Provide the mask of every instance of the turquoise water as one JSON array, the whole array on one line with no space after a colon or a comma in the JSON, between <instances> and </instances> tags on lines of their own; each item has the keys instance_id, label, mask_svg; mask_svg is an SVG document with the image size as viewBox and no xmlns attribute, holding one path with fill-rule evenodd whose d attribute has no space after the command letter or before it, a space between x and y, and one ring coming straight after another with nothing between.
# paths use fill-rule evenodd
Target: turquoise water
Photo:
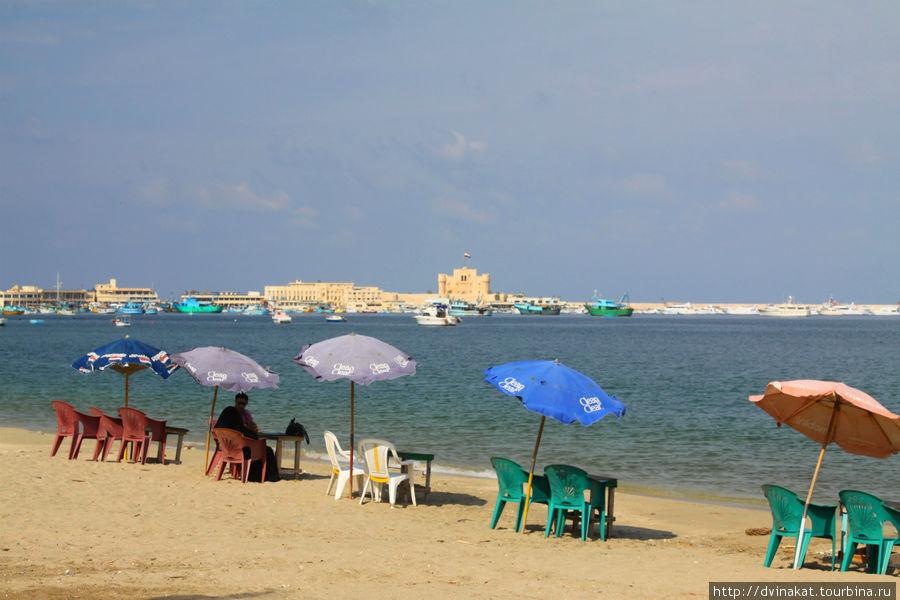
<instances>
[{"instance_id":1,"label":"turquoise water","mask_svg":"<svg viewBox=\"0 0 900 600\"><path fill-rule=\"evenodd\" d=\"M504 362L555 358L587 374L628 407L624 418L607 417L588 428L547 420L538 456L538 467L558 461L619 477L620 484L676 494L761 498L760 485L772 482L806 492L820 447L788 427L777 428L773 419L746 400L773 380L808 379L838 380L866 391L891 410L900 414L900 317L818 317L803 319L725 316L678 317L638 316L628 319L603 319L580 315L552 317L497 316L467 319L458 327L424 328L405 315L347 315L348 323L328 324L321 315L294 315L290 325L274 325L268 317L163 314L133 317L131 329L114 328L107 317L86 314L73 317L43 316L44 324L32 325L24 317L11 317L0 331L0 423L37 430L56 430L50 400L63 399L82 409L92 405L112 413L123 403L124 377L112 371L84 375L71 368L71 363L84 353L127 334L172 353L209 345L222 345L251 356L280 374L280 388L251 392L250 408L263 430L283 430L293 416L310 430L313 452L324 453L322 430L331 428L346 445L349 438L349 382L319 383L291 361L303 345L352 331L382 339L409 353L419 364L417 375L356 388L356 436L390 438L399 448L434 452L437 470L490 473L489 456L500 455L528 464L541 418L483 381L483 369ZM130 405L191 431L189 438L199 442L212 400L212 389L201 386L181 370L165 380L145 370L130 378ZM891 498L900 497L900 456L882 460L848 455L833 445L826 453L814 500L835 501L837 490L852 486ZM216 413L234 396L220 392Z\"/></svg>"}]
</instances>

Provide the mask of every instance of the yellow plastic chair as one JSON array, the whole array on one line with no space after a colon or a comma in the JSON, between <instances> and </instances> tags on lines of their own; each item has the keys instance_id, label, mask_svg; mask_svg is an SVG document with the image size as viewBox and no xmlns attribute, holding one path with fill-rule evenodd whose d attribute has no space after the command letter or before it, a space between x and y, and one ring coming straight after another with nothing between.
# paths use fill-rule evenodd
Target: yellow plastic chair
<instances>
[{"instance_id":1,"label":"yellow plastic chair","mask_svg":"<svg viewBox=\"0 0 900 600\"><path fill-rule=\"evenodd\" d=\"M412 504L416 505L415 491L413 482L409 474L389 470L389 462L394 467L411 465L413 461L401 461L393 444L387 441L379 439L368 438L359 442L359 454L364 458L366 479L360 498L360 504L362 504L366 494L370 493L374 501L381 501L381 488L384 484L388 484L390 505L395 505L398 486L404 481L408 482Z\"/></svg>"}]
</instances>

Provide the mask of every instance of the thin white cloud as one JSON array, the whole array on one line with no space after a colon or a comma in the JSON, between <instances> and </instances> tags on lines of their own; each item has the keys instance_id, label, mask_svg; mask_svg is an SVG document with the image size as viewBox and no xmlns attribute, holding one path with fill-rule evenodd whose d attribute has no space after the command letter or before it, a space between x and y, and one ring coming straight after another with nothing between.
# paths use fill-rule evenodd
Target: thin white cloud
<instances>
[{"instance_id":1,"label":"thin white cloud","mask_svg":"<svg viewBox=\"0 0 900 600\"><path fill-rule=\"evenodd\" d=\"M673 192L659 175L650 173L637 173L618 182L618 187L630 195L639 197L665 199L668 200L674 197Z\"/></svg>"},{"instance_id":2,"label":"thin white cloud","mask_svg":"<svg viewBox=\"0 0 900 600\"><path fill-rule=\"evenodd\" d=\"M760 202L754 195L746 193L736 192L730 192L724 200L720 201L716 206L720 209L726 210L747 211L754 211L760 209Z\"/></svg>"},{"instance_id":3,"label":"thin white cloud","mask_svg":"<svg viewBox=\"0 0 900 600\"><path fill-rule=\"evenodd\" d=\"M764 177L765 171L756 162L749 160L724 160L719 163L721 167L729 177L739 179L745 181L756 181Z\"/></svg>"},{"instance_id":4,"label":"thin white cloud","mask_svg":"<svg viewBox=\"0 0 900 600\"><path fill-rule=\"evenodd\" d=\"M200 188L197 193L202 204L209 207L229 207L248 210L260 210L278 212L290 209L290 197L286 192L276 191L269 198L256 194L245 181L235 185L218 185Z\"/></svg>"},{"instance_id":5,"label":"thin white cloud","mask_svg":"<svg viewBox=\"0 0 900 600\"><path fill-rule=\"evenodd\" d=\"M296 227L309 228L314 228L317 226L316 217L320 214L318 210L312 207L302 206L293 210L289 220L289 224Z\"/></svg>"},{"instance_id":6,"label":"thin white cloud","mask_svg":"<svg viewBox=\"0 0 900 600\"><path fill-rule=\"evenodd\" d=\"M436 198L431 201L431 208L435 213L460 220L483 224L496 221L496 216L488 211L476 209L465 202L459 200L442 198Z\"/></svg>"},{"instance_id":7,"label":"thin white cloud","mask_svg":"<svg viewBox=\"0 0 900 600\"><path fill-rule=\"evenodd\" d=\"M464 160L474 153L482 153L486 147L486 143L478 140L469 141L466 137L459 133L451 130L454 137L454 141L443 146L440 150L440 155L449 160L460 162Z\"/></svg>"}]
</instances>

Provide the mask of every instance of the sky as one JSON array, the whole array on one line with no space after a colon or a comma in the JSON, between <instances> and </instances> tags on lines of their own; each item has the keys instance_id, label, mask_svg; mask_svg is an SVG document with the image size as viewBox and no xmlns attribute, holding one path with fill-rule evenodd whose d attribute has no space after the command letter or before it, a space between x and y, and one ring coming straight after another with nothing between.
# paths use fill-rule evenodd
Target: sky
<instances>
[{"instance_id":1,"label":"sky","mask_svg":"<svg viewBox=\"0 0 900 600\"><path fill-rule=\"evenodd\" d=\"M354 282L396 292L437 291L437 275L465 265L491 274L492 291L585 300L593 293L640 302L817 302L896 303L900 300L900 8L897 2L769 1L353 1L17 2L0 2L0 288L31 285L83 289L116 277L120 286L154 287L165 300L191 289L249 291L297 280Z\"/></svg>"}]
</instances>

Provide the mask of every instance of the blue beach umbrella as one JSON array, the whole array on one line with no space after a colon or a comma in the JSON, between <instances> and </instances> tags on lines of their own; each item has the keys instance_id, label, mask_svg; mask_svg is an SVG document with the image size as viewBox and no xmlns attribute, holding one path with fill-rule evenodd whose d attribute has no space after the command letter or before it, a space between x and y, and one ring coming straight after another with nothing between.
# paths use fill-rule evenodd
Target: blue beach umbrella
<instances>
[{"instance_id":1,"label":"blue beach umbrella","mask_svg":"<svg viewBox=\"0 0 900 600\"><path fill-rule=\"evenodd\" d=\"M145 369L151 369L164 379L169 377L178 367L170 358L166 352L127 336L105 345L85 354L71 365L80 372L87 373L102 371L109 368L125 375L125 406L128 407L129 379L130 374Z\"/></svg>"},{"instance_id":2,"label":"blue beach umbrella","mask_svg":"<svg viewBox=\"0 0 900 600\"><path fill-rule=\"evenodd\" d=\"M484 371L486 382L490 383L506 394L519 398L525 407L542 415L531 464L522 523L523 532L529 504L535 463L546 417L551 417L565 424L569 424L577 420L584 426L588 426L610 413L622 418L626 407L613 396L609 396L598 384L589 377L564 365L557 360L550 361L544 360L509 363L489 368Z\"/></svg>"}]
</instances>

